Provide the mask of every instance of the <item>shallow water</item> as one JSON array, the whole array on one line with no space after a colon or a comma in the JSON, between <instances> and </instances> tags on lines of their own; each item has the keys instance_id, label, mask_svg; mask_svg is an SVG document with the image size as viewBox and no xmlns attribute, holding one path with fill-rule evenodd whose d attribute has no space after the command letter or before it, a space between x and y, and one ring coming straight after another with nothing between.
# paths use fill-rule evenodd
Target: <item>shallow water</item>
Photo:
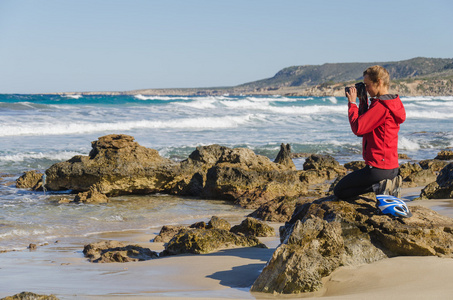
<instances>
[{"instance_id":1,"label":"shallow water","mask_svg":"<svg viewBox=\"0 0 453 300\"><path fill-rule=\"evenodd\" d=\"M11 249L22 248L31 243L47 242L67 236L82 236L110 230L140 229L196 220L207 220L213 215L246 215L245 211L226 202L189 199L160 195L113 198L111 203L99 205L81 204L58 204L58 199L67 195L32 192L14 188L14 181L25 171L36 169L42 172L54 163L66 160L76 155L87 155L91 149L91 142L106 134L126 134L134 136L138 144L158 150L162 156L178 161L185 159L197 146L215 144L231 147L246 147L273 160L279 151L281 143L290 143L294 152L329 154L333 156L341 163L361 159L361 139L351 133L347 119L347 100L343 97L265 97L229 96L209 97L96 96L0 95L0 173L5 176L0 178L0 249ZM399 151L416 160L434 158L440 150L453 146L453 97L407 97L402 99L407 111L407 120L400 128ZM304 159L296 159L296 166L301 170Z\"/></svg>"}]
</instances>

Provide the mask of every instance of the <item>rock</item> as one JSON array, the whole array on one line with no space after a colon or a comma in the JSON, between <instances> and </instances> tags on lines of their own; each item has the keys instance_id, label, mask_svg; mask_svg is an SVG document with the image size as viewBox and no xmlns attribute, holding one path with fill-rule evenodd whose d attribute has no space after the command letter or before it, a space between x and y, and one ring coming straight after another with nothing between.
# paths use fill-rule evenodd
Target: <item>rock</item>
<instances>
[{"instance_id":1,"label":"rock","mask_svg":"<svg viewBox=\"0 0 453 300\"><path fill-rule=\"evenodd\" d=\"M84 255L89 258L90 262L104 263L119 262L124 262L141 261L153 259L159 257L158 253L152 251L148 248L144 248L137 245L126 245L120 242L116 241L102 241L104 242L93 243L86 245L83 250Z\"/></svg>"},{"instance_id":2,"label":"rock","mask_svg":"<svg viewBox=\"0 0 453 300\"><path fill-rule=\"evenodd\" d=\"M32 251L36 250L37 249L37 245L33 243L30 243L28 247L29 250Z\"/></svg>"},{"instance_id":3,"label":"rock","mask_svg":"<svg viewBox=\"0 0 453 300\"><path fill-rule=\"evenodd\" d=\"M444 160L453 160L453 151L451 150L443 150L439 152L435 158L435 159Z\"/></svg>"},{"instance_id":4,"label":"rock","mask_svg":"<svg viewBox=\"0 0 453 300\"><path fill-rule=\"evenodd\" d=\"M43 295L37 294L30 292L21 292L21 293L13 295L14 296L8 296L0 299L3 300L58 300L60 299L53 295Z\"/></svg>"},{"instance_id":5,"label":"rock","mask_svg":"<svg viewBox=\"0 0 453 300\"><path fill-rule=\"evenodd\" d=\"M287 197L289 196L282 196L271 200L263 204L248 216L266 221L279 222L284 222L289 221L296 206L314 200L309 198L297 196Z\"/></svg>"},{"instance_id":6,"label":"rock","mask_svg":"<svg viewBox=\"0 0 453 300\"><path fill-rule=\"evenodd\" d=\"M251 217L247 217L246 219L241 222L241 224L233 226L229 231L236 234L240 233L246 236L266 237L275 236L275 232L274 228L270 226L263 222Z\"/></svg>"},{"instance_id":7,"label":"rock","mask_svg":"<svg viewBox=\"0 0 453 300\"><path fill-rule=\"evenodd\" d=\"M31 170L33 171L28 171L26 172L16 180L16 188L20 188L37 190L38 189L42 187L42 178L43 174L35 170Z\"/></svg>"},{"instance_id":8,"label":"rock","mask_svg":"<svg viewBox=\"0 0 453 300\"><path fill-rule=\"evenodd\" d=\"M344 175L346 172L346 168L342 166L332 157L328 155L324 155L312 154L306 160L303 166L304 171L300 172L300 180L309 184L316 184L321 183L325 181L335 179L339 175Z\"/></svg>"},{"instance_id":9,"label":"rock","mask_svg":"<svg viewBox=\"0 0 453 300\"><path fill-rule=\"evenodd\" d=\"M353 171L361 169L365 167L366 165L364 161L354 161L346 163L345 162L344 167L348 170L349 170Z\"/></svg>"},{"instance_id":10,"label":"rock","mask_svg":"<svg viewBox=\"0 0 453 300\"><path fill-rule=\"evenodd\" d=\"M238 235L223 229L215 229L188 229L179 231L166 245L165 249L162 255L173 255L186 253L201 254L209 253L221 249L235 247L260 247L265 248L266 246L260 242L256 237L250 236L247 237L242 235Z\"/></svg>"},{"instance_id":11,"label":"rock","mask_svg":"<svg viewBox=\"0 0 453 300\"><path fill-rule=\"evenodd\" d=\"M420 198L423 199L438 199L453 198L453 163L450 163L444 167L440 172L436 179L436 181L429 184L421 191Z\"/></svg>"},{"instance_id":12,"label":"rock","mask_svg":"<svg viewBox=\"0 0 453 300\"><path fill-rule=\"evenodd\" d=\"M154 238L154 242L161 242L166 243L170 241L180 230L186 229L186 226L178 225L164 225L161 229L158 235Z\"/></svg>"},{"instance_id":13,"label":"rock","mask_svg":"<svg viewBox=\"0 0 453 300\"><path fill-rule=\"evenodd\" d=\"M79 202L86 203L107 203L109 202L109 198L105 195L99 192L96 187L92 187L86 192L81 192L76 195L74 199L75 204L76 203L81 203Z\"/></svg>"},{"instance_id":14,"label":"rock","mask_svg":"<svg viewBox=\"0 0 453 300\"><path fill-rule=\"evenodd\" d=\"M76 156L67 161L54 164L46 171L47 177L46 188L50 190L72 190L76 192L85 192L95 185L100 193L110 196L125 194L138 194L162 192L166 191L166 185L173 177L173 169L176 164L170 160L161 157L156 150L143 147L136 143L131 136L114 134L101 137L92 143L92 149L89 156Z\"/></svg>"},{"instance_id":15,"label":"rock","mask_svg":"<svg viewBox=\"0 0 453 300\"><path fill-rule=\"evenodd\" d=\"M423 160L419 162L419 164L422 168L423 169L429 169L433 171L434 172L438 172L442 170L448 163L447 161L436 159L429 159L427 160Z\"/></svg>"},{"instance_id":16,"label":"rock","mask_svg":"<svg viewBox=\"0 0 453 300\"><path fill-rule=\"evenodd\" d=\"M453 257L453 219L438 214L430 209L418 206L411 206L413 217L406 219L394 219L388 216L380 214L375 207L375 200L371 198L361 197L354 202L336 201L334 196L330 196L297 207L290 221L280 228L280 234L282 243L277 249L269 262L252 286L252 291L275 293L296 293L316 291L322 287L322 279L340 266L357 265L373 262L384 258L404 255L415 256L435 255L445 257Z\"/></svg>"},{"instance_id":17,"label":"rock","mask_svg":"<svg viewBox=\"0 0 453 300\"><path fill-rule=\"evenodd\" d=\"M399 172L403 179L403 186L406 187L424 186L436 180L437 175L437 171L440 165L441 165L440 161L429 161L427 160L422 162L421 161L422 165L418 163L406 163L401 165Z\"/></svg>"},{"instance_id":18,"label":"rock","mask_svg":"<svg viewBox=\"0 0 453 300\"><path fill-rule=\"evenodd\" d=\"M231 227L231 225L227 221L216 216L212 216L206 227L206 229L221 229L229 231Z\"/></svg>"},{"instance_id":19,"label":"rock","mask_svg":"<svg viewBox=\"0 0 453 300\"><path fill-rule=\"evenodd\" d=\"M296 170L296 167L293 161L292 162L291 149L290 144L283 144L282 142L281 147L281 148L274 162L280 164L287 166L288 168L292 170Z\"/></svg>"}]
</instances>

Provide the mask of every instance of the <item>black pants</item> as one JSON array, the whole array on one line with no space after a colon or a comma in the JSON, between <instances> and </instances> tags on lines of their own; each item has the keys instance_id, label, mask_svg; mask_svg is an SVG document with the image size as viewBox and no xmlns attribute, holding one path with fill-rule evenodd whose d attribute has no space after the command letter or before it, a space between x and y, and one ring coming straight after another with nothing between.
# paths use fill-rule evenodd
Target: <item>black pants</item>
<instances>
[{"instance_id":1,"label":"black pants","mask_svg":"<svg viewBox=\"0 0 453 300\"><path fill-rule=\"evenodd\" d=\"M343 199L348 199L365 193L372 192L372 185L381 181L385 179L394 179L398 174L399 168L393 169L380 169L368 166L366 166L359 170L354 171L350 173L341 179L334 188L334 193L338 198Z\"/></svg>"}]
</instances>

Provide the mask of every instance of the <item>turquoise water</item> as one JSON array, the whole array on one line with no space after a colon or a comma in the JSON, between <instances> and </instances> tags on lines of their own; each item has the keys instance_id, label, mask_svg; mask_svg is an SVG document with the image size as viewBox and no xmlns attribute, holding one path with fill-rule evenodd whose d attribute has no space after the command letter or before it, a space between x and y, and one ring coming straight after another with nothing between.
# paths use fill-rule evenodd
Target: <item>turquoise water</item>
<instances>
[{"instance_id":1,"label":"turquoise water","mask_svg":"<svg viewBox=\"0 0 453 300\"><path fill-rule=\"evenodd\" d=\"M351 133L347 119L347 100L343 97L261 97L233 96L206 97L150 96L110 96L0 95L0 173L5 175L0 183L0 249L21 247L32 238L42 241L60 236L81 235L113 229L117 230L158 227L165 223L207 218L211 215L225 213L242 214L241 210L224 203L166 197L147 196L135 199L113 199L112 203L100 206L56 204L59 196L19 190L13 187L14 180L25 171L35 169L43 171L54 163L66 160L75 155L87 155L91 148L91 142L103 135L117 133L132 135L141 145L158 150L161 155L176 160L185 159L199 145L219 144L231 147L247 147L272 159L277 155L281 143L290 143L294 152L311 152L333 155L340 163L361 159L361 139ZM440 150L453 146L453 97L402 97L407 113L407 120L400 128L399 151L416 160L434 158ZM135 203L136 209L125 206L126 202ZM304 160L296 160L296 164L300 169ZM124 215L134 210L134 216ZM159 203L159 209L155 209L155 203Z\"/></svg>"}]
</instances>

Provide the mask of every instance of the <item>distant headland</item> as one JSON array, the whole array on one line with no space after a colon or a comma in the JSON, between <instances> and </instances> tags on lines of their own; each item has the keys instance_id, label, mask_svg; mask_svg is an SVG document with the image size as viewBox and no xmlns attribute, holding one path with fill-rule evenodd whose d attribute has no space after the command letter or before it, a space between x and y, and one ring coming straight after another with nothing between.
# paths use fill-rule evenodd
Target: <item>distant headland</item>
<instances>
[{"instance_id":1,"label":"distant headland","mask_svg":"<svg viewBox=\"0 0 453 300\"><path fill-rule=\"evenodd\" d=\"M351 85L362 80L362 73L368 67L374 65L382 65L390 72L391 80L390 92L405 96L453 96L453 58L430 58L418 57L407 60L392 62L346 63L328 63L321 65L314 65L294 66L285 68L276 73L273 77L230 87L192 88L146 89L118 92L99 92L57 93L67 95L75 94L90 95L156 95L160 96L167 95L196 96L239 95L271 95L294 96L344 96L344 87Z\"/></svg>"}]
</instances>

